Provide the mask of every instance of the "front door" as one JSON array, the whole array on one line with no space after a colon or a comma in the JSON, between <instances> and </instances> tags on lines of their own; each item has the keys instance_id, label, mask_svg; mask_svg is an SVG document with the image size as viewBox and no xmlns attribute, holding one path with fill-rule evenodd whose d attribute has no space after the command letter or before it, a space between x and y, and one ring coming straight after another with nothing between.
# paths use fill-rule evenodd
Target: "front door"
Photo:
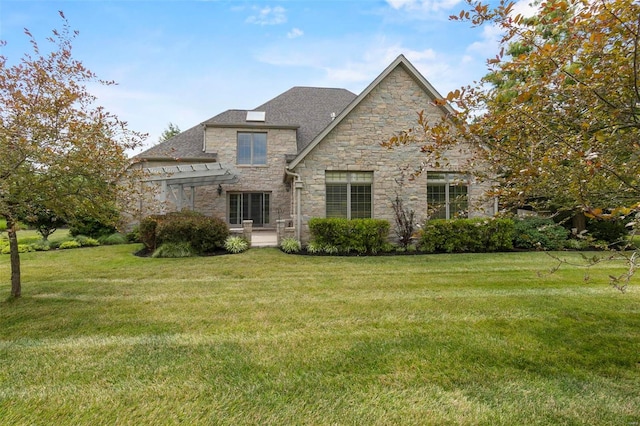
<instances>
[{"instance_id":1,"label":"front door","mask_svg":"<svg viewBox=\"0 0 640 426\"><path fill-rule=\"evenodd\" d=\"M262 227L270 222L270 217L269 213L270 205L269 193L257 192L259 193L233 193L229 194L229 223L232 225L242 225L242 220L253 220L253 227Z\"/></svg>"}]
</instances>

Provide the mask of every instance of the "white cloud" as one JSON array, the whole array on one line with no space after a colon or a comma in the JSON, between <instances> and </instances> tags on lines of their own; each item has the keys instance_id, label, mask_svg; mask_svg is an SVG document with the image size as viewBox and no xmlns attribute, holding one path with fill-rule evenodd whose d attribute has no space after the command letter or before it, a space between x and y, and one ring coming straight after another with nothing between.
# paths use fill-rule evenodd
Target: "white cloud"
<instances>
[{"instance_id":1,"label":"white cloud","mask_svg":"<svg viewBox=\"0 0 640 426\"><path fill-rule=\"evenodd\" d=\"M485 58L494 57L498 52L501 38L503 34L502 30L497 25L485 25L482 30L482 34L480 40L474 42L467 47L467 52L471 54L479 54Z\"/></svg>"},{"instance_id":2,"label":"white cloud","mask_svg":"<svg viewBox=\"0 0 640 426\"><path fill-rule=\"evenodd\" d=\"M511 15L515 17L515 16L520 15L524 17L531 17L535 15L539 9L539 7L532 4L532 0L520 0L515 3L512 10Z\"/></svg>"},{"instance_id":3,"label":"white cloud","mask_svg":"<svg viewBox=\"0 0 640 426\"><path fill-rule=\"evenodd\" d=\"M392 8L397 10L402 9L406 9L412 11L435 12L452 9L451 8L461 2L461 0L387 0L387 2Z\"/></svg>"},{"instance_id":4,"label":"white cloud","mask_svg":"<svg viewBox=\"0 0 640 426\"><path fill-rule=\"evenodd\" d=\"M304 33L303 31L297 28L293 28L290 32L287 33L287 37L290 39L301 37Z\"/></svg>"},{"instance_id":5,"label":"white cloud","mask_svg":"<svg viewBox=\"0 0 640 426\"><path fill-rule=\"evenodd\" d=\"M282 7L278 6L272 8L268 6L260 9L254 8L257 13L248 17L245 22L260 25L276 25L285 23L287 20L286 14L286 10Z\"/></svg>"}]
</instances>

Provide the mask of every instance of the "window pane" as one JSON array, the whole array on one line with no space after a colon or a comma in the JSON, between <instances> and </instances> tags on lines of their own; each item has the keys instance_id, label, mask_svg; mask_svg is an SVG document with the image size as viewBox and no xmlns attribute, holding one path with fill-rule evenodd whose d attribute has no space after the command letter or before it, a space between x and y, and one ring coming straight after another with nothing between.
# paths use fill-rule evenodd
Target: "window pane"
<instances>
[{"instance_id":1,"label":"window pane","mask_svg":"<svg viewBox=\"0 0 640 426\"><path fill-rule=\"evenodd\" d=\"M253 159L252 164L267 164L267 137L266 133L257 133L253 135Z\"/></svg>"},{"instance_id":2,"label":"window pane","mask_svg":"<svg viewBox=\"0 0 640 426\"><path fill-rule=\"evenodd\" d=\"M268 193L264 193L266 194L263 194L263 223L267 225L270 221L270 198Z\"/></svg>"},{"instance_id":3,"label":"window pane","mask_svg":"<svg viewBox=\"0 0 640 426\"><path fill-rule=\"evenodd\" d=\"M241 199L240 194L229 194L229 224L241 224Z\"/></svg>"},{"instance_id":4,"label":"window pane","mask_svg":"<svg viewBox=\"0 0 640 426\"><path fill-rule=\"evenodd\" d=\"M345 172L326 171L325 173L326 183L347 183L347 173Z\"/></svg>"},{"instance_id":5,"label":"window pane","mask_svg":"<svg viewBox=\"0 0 640 426\"><path fill-rule=\"evenodd\" d=\"M326 184L326 218L347 218L347 184Z\"/></svg>"},{"instance_id":6,"label":"window pane","mask_svg":"<svg viewBox=\"0 0 640 426\"><path fill-rule=\"evenodd\" d=\"M237 164L251 164L251 134L243 133L238 133L237 154Z\"/></svg>"},{"instance_id":7,"label":"window pane","mask_svg":"<svg viewBox=\"0 0 640 426\"><path fill-rule=\"evenodd\" d=\"M453 185L449 187L449 193L450 215L451 218L466 218L468 215L468 205L467 186L461 185Z\"/></svg>"},{"instance_id":8,"label":"window pane","mask_svg":"<svg viewBox=\"0 0 640 426\"><path fill-rule=\"evenodd\" d=\"M372 172L354 172L350 173L350 181L353 183L372 183Z\"/></svg>"},{"instance_id":9,"label":"window pane","mask_svg":"<svg viewBox=\"0 0 640 426\"><path fill-rule=\"evenodd\" d=\"M371 218L371 185L357 185L351 184L351 219L360 218Z\"/></svg>"},{"instance_id":10,"label":"window pane","mask_svg":"<svg viewBox=\"0 0 640 426\"><path fill-rule=\"evenodd\" d=\"M446 185L442 184L427 184L427 201L429 216L429 218L434 219L447 219L446 210Z\"/></svg>"}]
</instances>

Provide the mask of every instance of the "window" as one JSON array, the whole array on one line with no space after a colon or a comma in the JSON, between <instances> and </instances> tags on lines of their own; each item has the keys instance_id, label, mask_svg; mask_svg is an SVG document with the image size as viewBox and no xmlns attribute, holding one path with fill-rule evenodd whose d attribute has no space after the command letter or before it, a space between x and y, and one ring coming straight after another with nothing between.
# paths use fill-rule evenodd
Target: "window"
<instances>
[{"instance_id":1,"label":"window","mask_svg":"<svg viewBox=\"0 0 640 426\"><path fill-rule=\"evenodd\" d=\"M464 218L468 216L468 179L466 175L455 173L427 173L427 198L429 218L436 219Z\"/></svg>"},{"instance_id":2,"label":"window","mask_svg":"<svg viewBox=\"0 0 640 426\"><path fill-rule=\"evenodd\" d=\"M373 172L339 172L327 171L325 176L326 186L326 218L346 218L350 219L361 218L372 218L372 190Z\"/></svg>"},{"instance_id":3,"label":"window","mask_svg":"<svg viewBox=\"0 0 640 426\"><path fill-rule=\"evenodd\" d=\"M242 165L265 165L267 162L267 133L247 133L239 132L237 135L237 164Z\"/></svg>"},{"instance_id":4,"label":"window","mask_svg":"<svg viewBox=\"0 0 640 426\"><path fill-rule=\"evenodd\" d=\"M270 207L270 193L229 193L229 223L233 225L241 225L243 220L253 220L253 226L260 227L270 222L270 217L269 213Z\"/></svg>"}]
</instances>

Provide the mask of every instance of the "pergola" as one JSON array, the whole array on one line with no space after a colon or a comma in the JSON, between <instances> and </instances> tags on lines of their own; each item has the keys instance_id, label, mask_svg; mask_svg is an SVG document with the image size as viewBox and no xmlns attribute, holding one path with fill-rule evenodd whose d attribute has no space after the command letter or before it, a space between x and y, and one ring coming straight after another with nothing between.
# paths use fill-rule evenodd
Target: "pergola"
<instances>
[{"instance_id":1,"label":"pergola","mask_svg":"<svg viewBox=\"0 0 640 426\"><path fill-rule=\"evenodd\" d=\"M144 169L145 178L142 181L159 183L161 187L160 201L166 201L167 197L175 203L178 211L182 210L183 207L187 207L193 210L195 202L195 188L199 186L211 186L217 184L221 193L221 184L230 184L238 182L239 178L231 169L224 166L220 163L215 162L213 163L202 163L152 167Z\"/></svg>"}]
</instances>

